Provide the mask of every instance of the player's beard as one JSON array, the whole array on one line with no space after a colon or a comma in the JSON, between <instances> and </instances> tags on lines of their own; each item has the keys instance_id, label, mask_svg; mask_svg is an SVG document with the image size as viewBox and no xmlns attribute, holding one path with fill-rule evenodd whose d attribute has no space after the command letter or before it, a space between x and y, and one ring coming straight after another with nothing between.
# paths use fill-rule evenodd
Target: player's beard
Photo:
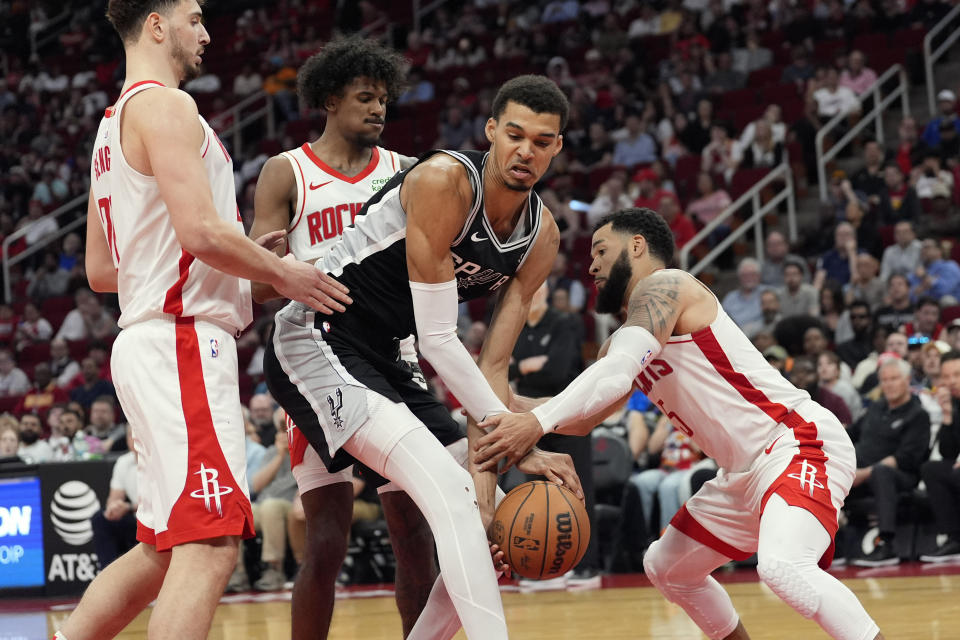
<instances>
[{"instance_id":1,"label":"player's beard","mask_svg":"<svg viewBox=\"0 0 960 640\"><path fill-rule=\"evenodd\" d=\"M181 82L185 83L200 76L201 72L200 66L193 62L193 58L195 54L190 54L177 37L173 34L171 46L172 46L171 54L174 60L181 68L182 78Z\"/></svg>"},{"instance_id":2,"label":"player's beard","mask_svg":"<svg viewBox=\"0 0 960 640\"><path fill-rule=\"evenodd\" d=\"M616 314L620 311L623 305L627 287L632 276L632 271L626 249L624 249L612 266L603 288L599 289L596 301L596 311L600 313Z\"/></svg>"}]
</instances>

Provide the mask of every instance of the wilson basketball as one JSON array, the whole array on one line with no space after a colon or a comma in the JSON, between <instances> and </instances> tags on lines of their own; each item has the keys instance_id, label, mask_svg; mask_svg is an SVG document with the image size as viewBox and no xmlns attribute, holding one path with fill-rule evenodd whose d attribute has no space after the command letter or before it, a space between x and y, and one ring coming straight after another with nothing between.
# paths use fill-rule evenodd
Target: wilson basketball
<instances>
[{"instance_id":1,"label":"wilson basketball","mask_svg":"<svg viewBox=\"0 0 960 640\"><path fill-rule=\"evenodd\" d=\"M518 486L508 493L497 508L491 528L491 538L504 552L505 560L516 574L529 579L547 579L562 576L578 564L585 553L590 536L590 525L585 506L569 489L548 481L531 481Z\"/></svg>"}]
</instances>

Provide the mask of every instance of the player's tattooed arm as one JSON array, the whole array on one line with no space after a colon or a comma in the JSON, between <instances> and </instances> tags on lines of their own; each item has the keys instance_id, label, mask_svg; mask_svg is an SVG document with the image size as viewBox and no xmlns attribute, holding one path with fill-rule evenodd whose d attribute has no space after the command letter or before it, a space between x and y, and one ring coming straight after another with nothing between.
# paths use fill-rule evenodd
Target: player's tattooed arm
<instances>
[{"instance_id":1,"label":"player's tattooed arm","mask_svg":"<svg viewBox=\"0 0 960 640\"><path fill-rule=\"evenodd\" d=\"M659 271L641 281L632 292L629 301L625 326L639 326L650 332L662 343L666 343L672 334L682 309L684 278L678 272L666 271Z\"/></svg>"}]
</instances>

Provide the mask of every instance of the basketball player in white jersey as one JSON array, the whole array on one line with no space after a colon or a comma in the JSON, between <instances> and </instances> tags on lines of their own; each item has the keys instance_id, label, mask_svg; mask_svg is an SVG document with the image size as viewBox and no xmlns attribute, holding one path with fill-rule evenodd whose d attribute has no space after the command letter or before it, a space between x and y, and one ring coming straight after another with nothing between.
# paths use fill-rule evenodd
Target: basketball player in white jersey
<instances>
[{"instance_id":1,"label":"basketball player in white jersey","mask_svg":"<svg viewBox=\"0 0 960 640\"><path fill-rule=\"evenodd\" d=\"M120 99L104 114L94 143L87 227L86 269L92 289L119 293L122 331L113 347L112 366L117 393L132 426L142 498L137 512L139 545L106 568L90 585L80 603L55 637L61 640L101 640L114 637L155 598L157 602L146 633L150 640L200 640L207 637L212 616L236 557L239 535L252 535L253 525L245 475L244 432L239 395L235 335L252 320L249 278L269 282L281 292L328 314L351 301L341 286L294 259L281 259L269 250L283 235L277 232L253 243L244 236L236 205L232 161L187 94L176 87L199 72L202 54L209 41L197 0L110 0L106 14L124 42L127 74Z\"/></svg>"},{"instance_id":2,"label":"basketball player in white jersey","mask_svg":"<svg viewBox=\"0 0 960 640\"><path fill-rule=\"evenodd\" d=\"M523 414L502 414L484 421L480 427L495 429L477 442L475 462L488 469L504 456L508 464L524 453L546 432L585 434L636 387L648 395L663 413L721 467L717 477L703 486L675 516L661 539L652 545L644 558L645 573L669 600L681 605L710 639L743 640L749 638L726 592L709 574L731 559L745 559L757 551L759 576L779 597L805 617L814 619L831 637L844 640L875 640L883 636L850 589L818 566L830 566L839 510L854 478L855 460L852 444L838 419L774 370L721 308L714 294L687 272L665 268L673 256L673 237L664 220L650 209L633 209L618 211L600 221L593 237L591 272L598 286L597 311L611 313L626 312L625 323L604 346L604 355L558 395Z\"/></svg>"},{"instance_id":3,"label":"basketball player in white jersey","mask_svg":"<svg viewBox=\"0 0 960 640\"><path fill-rule=\"evenodd\" d=\"M405 65L400 55L372 40L353 37L332 41L303 64L298 74L298 93L309 109L326 111L326 124L321 138L268 159L261 172L256 189L254 222L250 234L253 238L279 230L286 230L286 250L300 260L313 263L325 253L353 222L365 202L399 171L411 167L415 160L377 146L385 123L387 103L400 93ZM291 460L306 518L307 542L303 563L297 575L292 596L292 639L326 639L333 611L336 579L346 554L352 514L353 490L351 467L331 474L298 428L293 424L289 430ZM404 492L381 490L381 500L397 562L395 592L405 636L409 633L424 606L437 575L432 534L420 511ZM268 284L253 283L253 296L259 303L278 296ZM411 364L411 375L419 372L411 338L403 342L404 356ZM458 432L449 433L450 442L461 442L461 456L466 456L466 443Z\"/></svg>"}]
</instances>

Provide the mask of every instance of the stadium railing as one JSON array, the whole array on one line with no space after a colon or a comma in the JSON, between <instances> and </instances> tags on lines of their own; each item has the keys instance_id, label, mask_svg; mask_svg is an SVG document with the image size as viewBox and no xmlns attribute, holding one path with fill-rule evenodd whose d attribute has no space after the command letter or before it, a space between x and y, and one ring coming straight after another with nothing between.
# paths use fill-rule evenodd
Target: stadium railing
<instances>
[{"instance_id":1,"label":"stadium railing","mask_svg":"<svg viewBox=\"0 0 960 640\"><path fill-rule=\"evenodd\" d=\"M933 40L945 29L952 24L960 13L960 4L958 4L939 21L926 35L923 42L924 62L926 78L928 107L930 116L934 117L937 113L936 104L936 86L933 68L934 64L940 59L960 36L960 29L956 28L952 30L934 51L933 47Z\"/></svg>"},{"instance_id":2,"label":"stadium railing","mask_svg":"<svg viewBox=\"0 0 960 640\"><path fill-rule=\"evenodd\" d=\"M787 223L790 243L797 240L796 207L793 174L787 158L781 164L774 168L722 211L681 248L679 257L680 267L695 276L707 267L733 243L752 229L755 235L755 244L757 260L762 260L764 243L763 232L763 223L766 215L785 201L787 206ZM716 228L723 224L748 203L752 205L752 215L734 229L695 264L690 266L690 255L694 248L709 237ZM780 188L763 204L761 199L762 192L769 187L776 187Z\"/></svg>"},{"instance_id":3,"label":"stadium railing","mask_svg":"<svg viewBox=\"0 0 960 640\"><path fill-rule=\"evenodd\" d=\"M820 196L821 202L828 202L827 192L826 165L830 162L864 129L871 124L875 125L876 141L884 145L884 114L889 106L900 97L903 116L910 115L909 89L906 71L902 65L896 64L889 68L860 96L861 102L869 97L873 98L873 107L861 115L861 119L855 124L828 150L824 151L825 137L846 120L849 114L839 113L817 131L815 140L816 158ZM882 87L896 76L898 80L895 88L881 100Z\"/></svg>"}]
</instances>

